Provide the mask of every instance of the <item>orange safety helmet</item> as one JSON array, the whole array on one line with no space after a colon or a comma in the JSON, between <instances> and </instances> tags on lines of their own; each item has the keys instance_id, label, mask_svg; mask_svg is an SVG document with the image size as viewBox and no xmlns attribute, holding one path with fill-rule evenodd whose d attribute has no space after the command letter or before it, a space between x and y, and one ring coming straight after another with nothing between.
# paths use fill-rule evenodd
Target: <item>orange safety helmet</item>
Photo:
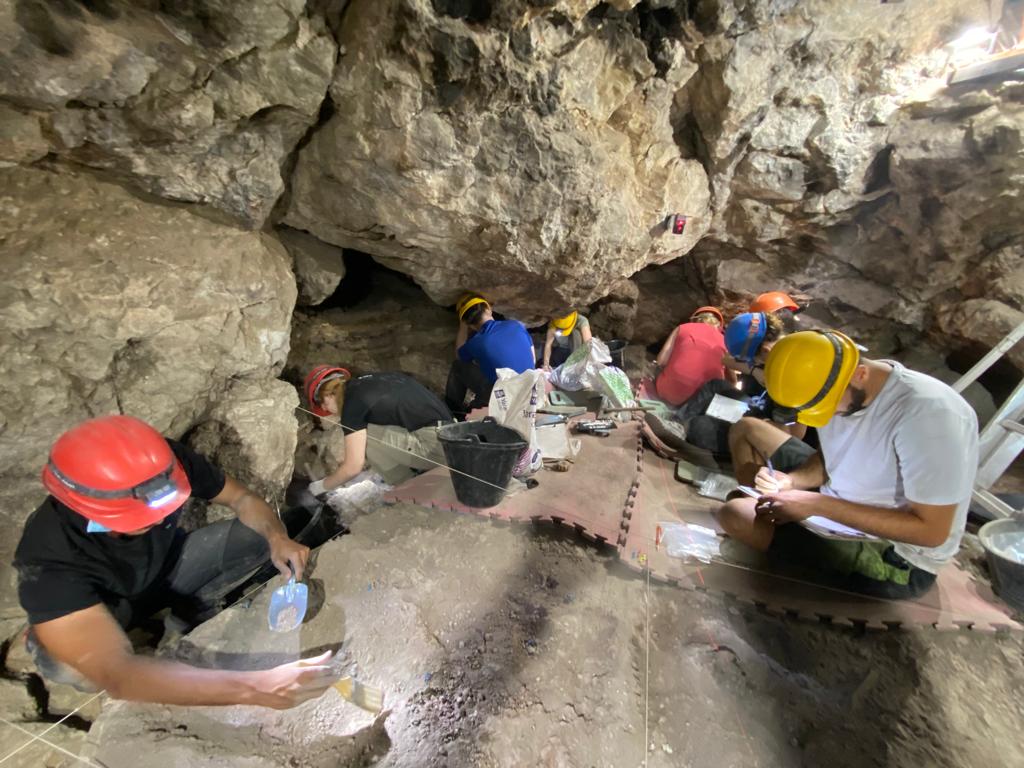
<instances>
[{"instance_id":1,"label":"orange safety helmet","mask_svg":"<svg viewBox=\"0 0 1024 768\"><path fill-rule=\"evenodd\" d=\"M721 311L717 307L709 306L702 306L693 312L689 318L691 321L696 317L701 314L707 313L715 315L718 319L720 324L724 326L724 317Z\"/></svg>"},{"instance_id":2,"label":"orange safety helmet","mask_svg":"<svg viewBox=\"0 0 1024 768\"><path fill-rule=\"evenodd\" d=\"M120 414L87 420L62 434L52 447L48 462L42 472L42 481L48 492L58 501L104 529L119 533L130 533L156 524L181 507L191 494L191 486L183 467L166 440L155 428L136 418Z\"/></svg>"},{"instance_id":3,"label":"orange safety helmet","mask_svg":"<svg viewBox=\"0 0 1024 768\"><path fill-rule=\"evenodd\" d=\"M320 365L313 368L305 378L303 388L312 412L321 417L331 416L330 412L321 407L318 397L320 389L325 382L339 378L346 382L351 378L351 374L347 369L339 367L326 365Z\"/></svg>"},{"instance_id":4,"label":"orange safety helmet","mask_svg":"<svg viewBox=\"0 0 1024 768\"><path fill-rule=\"evenodd\" d=\"M799 305L786 293L779 291L771 291L759 295L751 304L749 308L749 312L758 312L771 313L783 309L788 309L795 312L800 310Z\"/></svg>"}]
</instances>

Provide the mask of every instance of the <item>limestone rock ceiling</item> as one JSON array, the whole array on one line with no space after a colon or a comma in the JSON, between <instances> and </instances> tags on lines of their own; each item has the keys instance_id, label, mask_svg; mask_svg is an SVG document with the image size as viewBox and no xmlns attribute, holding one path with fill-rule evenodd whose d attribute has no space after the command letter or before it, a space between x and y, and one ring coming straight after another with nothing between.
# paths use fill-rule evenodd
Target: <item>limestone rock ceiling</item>
<instances>
[{"instance_id":1,"label":"limestone rock ceiling","mask_svg":"<svg viewBox=\"0 0 1024 768\"><path fill-rule=\"evenodd\" d=\"M320 16L307 14L305 0L263 0L243 4L228 0L188 0L163 4L159 13L144 4L113 1L45 3L34 0L16 0L0 4L0 97L6 104L0 114L0 134L16 131L13 146L0 139L2 159L33 160L50 153L62 159L113 172L127 184L170 199L207 204L254 228L262 225L285 186L281 166L316 119L335 65L337 46Z\"/></svg>"},{"instance_id":2,"label":"limestone rock ceiling","mask_svg":"<svg viewBox=\"0 0 1024 768\"><path fill-rule=\"evenodd\" d=\"M674 140L670 115L673 97L696 70L679 41L668 42L661 68L650 60L644 40L626 18L573 21L557 11L525 13L528 3L511 3L480 24L444 14L445 4L418 0L358 0L348 6L339 40L344 52L329 92L335 111L299 153L284 222L328 241L367 252L388 266L410 274L437 303L451 303L465 287L486 292L501 309L541 316L556 308L599 300L618 281L645 266L679 257L693 247L710 222L708 179L698 160L684 157ZM660 226L670 211L693 217L683 237L667 234Z\"/></svg>"},{"instance_id":3,"label":"limestone rock ceiling","mask_svg":"<svg viewBox=\"0 0 1024 768\"><path fill-rule=\"evenodd\" d=\"M1024 319L1024 85L1019 78L942 89L947 42L968 27L995 23L986 0L611 0L61 0L7 0L0 9L0 526L15 532L42 495L37 475L53 439L70 424L92 415L122 411L143 417L168 434L184 437L268 497L281 496L298 456L319 476L341 451L336 438L297 428L293 384L311 364L335 359L360 369L405 368L440 390L450 357L455 317L445 308L464 289L483 291L508 315L536 321L571 306L587 309L599 334L633 339L635 347L656 343L696 305L712 301L736 309L761 290L783 288L809 296L811 318L849 331L876 354L917 355L913 365L930 371L951 353L971 361ZM13 636L22 621L10 562L16 536L0 542L0 641ZM416 282L391 274L370 294L362 257L342 259L342 249L359 250ZM672 212L690 217L683 236L668 235L661 225ZM1008 358L1024 371L1024 346Z\"/></svg>"}]
</instances>

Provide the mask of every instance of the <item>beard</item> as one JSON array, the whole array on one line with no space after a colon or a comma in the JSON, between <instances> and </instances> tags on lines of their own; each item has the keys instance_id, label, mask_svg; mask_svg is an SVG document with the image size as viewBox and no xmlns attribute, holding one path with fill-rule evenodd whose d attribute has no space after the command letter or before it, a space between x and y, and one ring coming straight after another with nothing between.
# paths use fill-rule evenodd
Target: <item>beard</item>
<instances>
[{"instance_id":1,"label":"beard","mask_svg":"<svg viewBox=\"0 0 1024 768\"><path fill-rule=\"evenodd\" d=\"M864 409L867 396L865 389L860 389L850 386L850 397L851 399L850 406L840 414L845 417L851 416Z\"/></svg>"}]
</instances>

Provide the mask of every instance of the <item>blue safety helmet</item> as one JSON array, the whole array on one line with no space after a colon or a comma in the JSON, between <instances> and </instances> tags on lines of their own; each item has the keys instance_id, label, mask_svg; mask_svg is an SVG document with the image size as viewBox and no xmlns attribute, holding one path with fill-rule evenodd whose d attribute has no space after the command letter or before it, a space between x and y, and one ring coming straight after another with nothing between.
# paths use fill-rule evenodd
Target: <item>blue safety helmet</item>
<instances>
[{"instance_id":1,"label":"blue safety helmet","mask_svg":"<svg viewBox=\"0 0 1024 768\"><path fill-rule=\"evenodd\" d=\"M724 334L726 348L732 357L742 362L752 364L758 351L768 332L768 325L767 314L760 312L740 314L731 321L727 327Z\"/></svg>"}]
</instances>

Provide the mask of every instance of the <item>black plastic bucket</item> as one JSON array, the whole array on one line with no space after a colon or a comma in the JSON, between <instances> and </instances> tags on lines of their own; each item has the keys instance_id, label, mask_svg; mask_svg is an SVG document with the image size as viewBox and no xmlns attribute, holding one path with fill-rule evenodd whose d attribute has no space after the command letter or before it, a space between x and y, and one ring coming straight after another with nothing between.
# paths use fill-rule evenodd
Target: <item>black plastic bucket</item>
<instances>
[{"instance_id":1,"label":"black plastic bucket","mask_svg":"<svg viewBox=\"0 0 1024 768\"><path fill-rule=\"evenodd\" d=\"M1024 561L1020 554L1024 549L1024 521L1009 518L992 521L980 527L978 534L980 541L987 553L989 568L996 591L1003 600L1018 610L1024 610Z\"/></svg>"},{"instance_id":2,"label":"black plastic bucket","mask_svg":"<svg viewBox=\"0 0 1024 768\"><path fill-rule=\"evenodd\" d=\"M614 339L606 343L611 357L611 365L623 370L625 369L624 357L624 353L628 343L626 340L618 339Z\"/></svg>"},{"instance_id":3,"label":"black plastic bucket","mask_svg":"<svg viewBox=\"0 0 1024 768\"><path fill-rule=\"evenodd\" d=\"M492 418L481 421L464 422L442 426L438 434L450 470L450 475L458 502L470 507L483 508L495 506L501 502L515 466L527 443L515 430L499 425Z\"/></svg>"}]
</instances>

